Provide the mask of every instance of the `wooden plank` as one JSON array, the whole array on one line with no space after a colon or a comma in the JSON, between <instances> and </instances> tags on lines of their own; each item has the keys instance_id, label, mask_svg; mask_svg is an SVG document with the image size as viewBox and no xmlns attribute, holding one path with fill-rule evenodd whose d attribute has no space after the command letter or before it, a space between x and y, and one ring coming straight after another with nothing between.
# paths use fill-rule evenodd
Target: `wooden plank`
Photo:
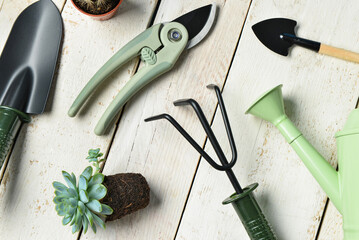
<instances>
[{"instance_id":1,"label":"wooden plank","mask_svg":"<svg viewBox=\"0 0 359 240\"><path fill-rule=\"evenodd\" d=\"M88 164L85 159L89 148L100 147L104 152L108 148L112 138L113 128L107 136L98 137L92 132L100 116L129 76L134 67L134 62L126 65L121 73L117 73L93 96L79 116L73 119L67 116L67 112L73 100L94 73L122 46L146 28L155 8L156 1L134 1L128 0L123 3L114 19L103 22L95 21L79 13L68 0L63 12L65 34L57 79L54 81L45 113L32 119L32 123L23 126L7 168L3 182L0 187L0 234L8 239L50 239L54 238L77 239L77 234L73 235L69 226L63 227L60 218L56 214L52 200L54 196L54 190L51 184L55 180L63 180L61 174L62 169L79 174Z\"/></svg>"},{"instance_id":2,"label":"wooden plank","mask_svg":"<svg viewBox=\"0 0 359 240\"><path fill-rule=\"evenodd\" d=\"M284 83L283 91L287 113L312 144L334 165L336 164L336 150L334 133L341 129L349 113L355 105L359 92L357 81L359 74L358 65L318 54L299 47L294 48L289 57L283 57L272 52L260 43L251 30L252 25L264 19L281 16L296 19L299 24L298 35L355 51L359 49L358 32L353 31L352 27L358 19L357 12L352 6L356 4L355 0L347 1L265 1L253 0L251 7L233 64L223 92L238 150L239 158L234 170L240 182L245 186L254 182L259 182L259 188L255 193L258 201L267 217L274 227L279 239L314 239L316 235L326 201L326 196L297 156L276 129L271 125L251 116L245 116L243 113L260 94L279 84ZM177 239L249 239L231 206L221 206L222 200L230 195L233 191L225 174L214 170L205 162L201 162L179 230ZM225 153L230 157L230 153L220 115L217 113L213 124L214 130L218 133L220 142L225 144ZM323 239L339 239L328 233ZM206 146L209 152L214 155L211 146Z\"/></svg>"},{"instance_id":3,"label":"wooden plank","mask_svg":"<svg viewBox=\"0 0 359 240\"><path fill-rule=\"evenodd\" d=\"M143 118L166 112L172 114L200 144L204 143L205 135L193 111L189 108L175 108L171 102L180 98L195 97L203 107L207 118L213 116L216 104L215 94L204 87L212 82L222 86L230 64L250 1L226 0L217 0L219 10L218 19L210 35L196 47L184 53L172 71L163 76L137 95L126 107L107 161L104 170L104 174L112 174L122 172L138 172L143 174L147 179L151 188L151 202L147 208L115 222L108 223L106 231L100 231L95 235L90 233L81 237L81 239L115 239L114 235L118 239L173 239L175 234L198 161L199 156L168 122L164 121L149 123L144 123ZM156 23L170 20L186 12L208 3L208 1L178 1L162 0L155 21ZM197 239L191 237L187 239Z\"/></svg>"}]
</instances>

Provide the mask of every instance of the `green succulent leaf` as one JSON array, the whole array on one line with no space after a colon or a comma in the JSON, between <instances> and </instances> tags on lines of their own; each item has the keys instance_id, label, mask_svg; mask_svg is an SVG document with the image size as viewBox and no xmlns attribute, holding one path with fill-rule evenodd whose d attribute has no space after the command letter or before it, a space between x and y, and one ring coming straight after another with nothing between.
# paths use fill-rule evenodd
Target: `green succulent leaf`
<instances>
[{"instance_id":1,"label":"green succulent leaf","mask_svg":"<svg viewBox=\"0 0 359 240\"><path fill-rule=\"evenodd\" d=\"M106 215L111 215L113 213L113 209L109 206L105 204L101 204L102 208L101 214Z\"/></svg>"},{"instance_id":2,"label":"green succulent leaf","mask_svg":"<svg viewBox=\"0 0 359 240\"><path fill-rule=\"evenodd\" d=\"M75 213L77 209L78 208L70 208L68 211L66 216L71 216L71 218L74 214L75 216Z\"/></svg>"},{"instance_id":3,"label":"green succulent leaf","mask_svg":"<svg viewBox=\"0 0 359 240\"><path fill-rule=\"evenodd\" d=\"M55 190L55 195L58 196L62 194L64 193L58 190Z\"/></svg>"},{"instance_id":4,"label":"green succulent leaf","mask_svg":"<svg viewBox=\"0 0 359 240\"><path fill-rule=\"evenodd\" d=\"M57 211L58 215L61 216L65 216L66 215L65 211L60 209L61 210Z\"/></svg>"},{"instance_id":5,"label":"green succulent leaf","mask_svg":"<svg viewBox=\"0 0 359 240\"><path fill-rule=\"evenodd\" d=\"M89 162L97 162L99 160L96 158L89 158Z\"/></svg>"},{"instance_id":6,"label":"green succulent leaf","mask_svg":"<svg viewBox=\"0 0 359 240\"><path fill-rule=\"evenodd\" d=\"M92 175L93 170L91 166L90 166L86 168L81 175L85 177L87 180L91 180L90 179Z\"/></svg>"},{"instance_id":7,"label":"green succulent leaf","mask_svg":"<svg viewBox=\"0 0 359 240\"><path fill-rule=\"evenodd\" d=\"M55 181L52 184L55 190L55 196L53 200L57 214L63 217L62 220L63 225L69 224L72 228L73 233L80 231L82 227L85 234L88 230L90 224L92 230L96 233L96 225L98 225L105 229L104 216L113 214L113 209L109 206L105 204L101 204L99 200L105 197L107 193L107 189L103 183L105 176L101 173L99 173L101 161L102 163L106 159L100 159L104 153L100 153L100 149L90 149L88 158L91 163L92 161L95 168L90 166L84 169L84 170L77 180L74 173L69 174L68 172L62 170L62 174L67 184L65 184Z\"/></svg>"},{"instance_id":8,"label":"green succulent leaf","mask_svg":"<svg viewBox=\"0 0 359 240\"><path fill-rule=\"evenodd\" d=\"M92 200L86 204L86 207L95 212L101 213L100 212L102 211L102 207L99 201L94 199Z\"/></svg>"},{"instance_id":9,"label":"green succulent leaf","mask_svg":"<svg viewBox=\"0 0 359 240\"><path fill-rule=\"evenodd\" d=\"M82 215L79 209L77 208L75 220L75 225L79 225L82 221Z\"/></svg>"},{"instance_id":10,"label":"green succulent leaf","mask_svg":"<svg viewBox=\"0 0 359 240\"><path fill-rule=\"evenodd\" d=\"M89 188L94 185L97 184L101 184L104 180L104 175L101 173L97 173L95 174L94 174L92 178L90 180L88 184L88 188Z\"/></svg>"},{"instance_id":11,"label":"green succulent leaf","mask_svg":"<svg viewBox=\"0 0 359 240\"><path fill-rule=\"evenodd\" d=\"M75 223L72 227L72 233L74 233L80 230L80 226L76 224Z\"/></svg>"},{"instance_id":12,"label":"green succulent leaf","mask_svg":"<svg viewBox=\"0 0 359 240\"><path fill-rule=\"evenodd\" d=\"M86 208L85 212L86 218L87 216L88 221L92 227L93 223L93 215L89 209L87 208Z\"/></svg>"},{"instance_id":13,"label":"green succulent leaf","mask_svg":"<svg viewBox=\"0 0 359 240\"><path fill-rule=\"evenodd\" d=\"M76 190L76 180L74 181L71 175L65 171L62 171L62 174L66 182L70 188Z\"/></svg>"},{"instance_id":14,"label":"green succulent leaf","mask_svg":"<svg viewBox=\"0 0 359 240\"><path fill-rule=\"evenodd\" d=\"M80 194L80 200L84 203L88 203L89 201L89 197L87 192L83 190L81 190L79 196Z\"/></svg>"},{"instance_id":15,"label":"green succulent leaf","mask_svg":"<svg viewBox=\"0 0 359 240\"><path fill-rule=\"evenodd\" d=\"M70 226L74 224L76 219L76 213L74 213L72 217L70 222Z\"/></svg>"},{"instance_id":16,"label":"green succulent leaf","mask_svg":"<svg viewBox=\"0 0 359 240\"><path fill-rule=\"evenodd\" d=\"M96 233L97 232L96 225L94 224L92 224L91 227L94 233Z\"/></svg>"},{"instance_id":17,"label":"green succulent leaf","mask_svg":"<svg viewBox=\"0 0 359 240\"><path fill-rule=\"evenodd\" d=\"M73 172L72 174L71 172L71 177L72 181L76 187L76 177Z\"/></svg>"},{"instance_id":18,"label":"green succulent leaf","mask_svg":"<svg viewBox=\"0 0 359 240\"><path fill-rule=\"evenodd\" d=\"M68 187L65 191L61 192L57 190L55 192L55 196L61 197L68 198L76 196L77 195L73 195L74 192L76 194L73 189L72 190L71 188L72 192L68 191L71 189L69 188Z\"/></svg>"},{"instance_id":19,"label":"green succulent leaf","mask_svg":"<svg viewBox=\"0 0 359 240\"><path fill-rule=\"evenodd\" d=\"M100 200L107 195L107 190L105 186L101 184L96 184L89 188L88 191L88 195L90 199L93 199Z\"/></svg>"},{"instance_id":20,"label":"green succulent leaf","mask_svg":"<svg viewBox=\"0 0 359 240\"><path fill-rule=\"evenodd\" d=\"M53 187L60 192L66 191L67 187L63 184L59 182L55 181L53 183Z\"/></svg>"},{"instance_id":21,"label":"green succulent leaf","mask_svg":"<svg viewBox=\"0 0 359 240\"><path fill-rule=\"evenodd\" d=\"M80 191L82 190L86 190L88 186L88 181L85 177L81 175L79 178L79 187L78 187Z\"/></svg>"},{"instance_id":22,"label":"green succulent leaf","mask_svg":"<svg viewBox=\"0 0 359 240\"><path fill-rule=\"evenodd\" d=\"M78 194L76 189L68 188L66 192L68 196L74 198L78 198Z\"/></svg>"},{"instance_id":23,"label":"green succulent leaf","mask_svg":"<svg viewBox=\"0 0 359 240\"><path fill-rule=\"evenodd\" d=\"M65 225L66 225L71 221L72 217L72 216L68 217L64 217L62 221L62 224Z\"/></svg>"},{"instance_id":24,"label":"green succulent leaf","mask_svg":"<svg viewBox=\"0 0 359 240\"><path fill-rule=\"evenodd\" d=\"M76 225L80 227L81 229L82 223L82 219L86 217L82 215L79 215L79 216L75 224Z\"/></svg>"},{"instance_id":25,"label":"green succulent leaf","mask_svg":"<svg viewBox=\"0 0 359 240\"><path fill-rule=\"evenodd\" d=\"M91 157L100 157L104 154L100 153L100 149L98 148L96 149L90 149L88 152L89 156L86 158L89 159Z\"/></svg>"},{"instance_id":26,"label":"green succulent leaf","mask_svg":"<svg viewBox=\"0 0 359 240\"><path fill-rule=\"evenodd\" d=\"M78 202L78 208L80 208L80 211L82 215L84 215L86 210L86 207L83 202L79 201Z\"/></svg>"},{"instance_id":27,"label":"green succulent leaf","mask_svg":"<svg viewBox=\"0 0 359 240\"><path fill-rule=\"evenodd\" d=\"M82 222L84 234L85 232L85 235L88 229L88 225L89 223L86 217L83 217Z\"/></svg>"},{"instance_id":28,"label":"green succulent leaf","mask_svg":"<svg viewBox=\"0 0 359 240\"><path fill-rule=\"evenodd\" d=\"M64 198L65 197L60 196L56 196L53 200L54 203L56 204L60 204Z\"/></svg>"},{"instance_id":29,"label":"green succulent leaf","mask_svg":"<svg viewBox=\"0 0 359 240\"><path fill-rule=\"evenodd\" d=\"M74 198L70 198L69 201L70 206L75 207L73 208L77 207L78 200Z\"/></svg>"},{"instance_id":30,"label":"green succulent leaf","mask_svg":"<svg viewBox=\"0 0 359 240\"><path fill-rule=\"evenodd\" d=\"M95 214L93 216L95 222L103 229L105 229L105 224L103 220Z\"/></svg>"}]
</instances>

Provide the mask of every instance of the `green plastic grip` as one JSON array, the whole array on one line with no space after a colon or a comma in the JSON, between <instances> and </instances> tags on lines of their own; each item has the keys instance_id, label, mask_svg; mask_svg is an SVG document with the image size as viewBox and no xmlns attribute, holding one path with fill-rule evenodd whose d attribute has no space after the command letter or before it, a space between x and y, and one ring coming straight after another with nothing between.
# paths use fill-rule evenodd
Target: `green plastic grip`
<instances>
[{"instance_id":1,"label":"green plastic grip","mask_svg":"<svg viewBox=\"0 0 359 240\"><path fill-rule=\"evenodd\" d=\"M5 160L15 139L17 133L20 128L22 122L30 122L30 117L26 114L10 107L0 106L0 168L2 167Z\"/></svg>"},{"instance_id":2,"label":"green plastic grip","mask_svg":"<svg viewBox=\"0 0 359 240\"><path fill-rule=\"evenodd\" d=\"M226 204L231 203L238 215L249 236L251 240L276 240L277 238L270 224L266 219L257 202L252 192L258 187L258 183L254 183L243 189L243 193L239 194L235 193L221 203Z\"/></svg>"},{"instance_id":3,"label":"green plastic grip","mask_svg":"<svg viewBox=\"0 0 359 240\"><path fill-rule=\"evenodd\" d=\"M188 39L188 33L186 28L181 23L172 22L164 25L160 32L160 37L163 47L159 52L155 53L155 49L146 47L142 49L141 54L142 59L146 61L146 66L142 67L128 82L120 91L116 97L106 110L101 118L95 128L95 134L99 135L103 135L110 124L114 119L126 102L141 89L159 76L172 69L177 60L187 45ZM173 30L179 31L182 37L177 40L171 40L170 35Z\"/></svg>"},{"instance_id":4,"label":"green plastic grip","mask_svg":"<svg viewBox=\"0 0 359 240\"><path fill-rule=\"evenodd\" d=\"M165 62L158 65L154 65L147 67L145 67L138 71L131 79L121 90L110 104L100 119L96 126L94 131L96 135L103 135L108 127L124 105L128 100L153 79L161 74L171 68L171 64Z\"/></svg>"},{"instance_id":5,"label":"green plastic grip","mask_svg":"<svg viewBox=\"0 0 359 240\"><path fill-rule=\"evenodd\" d=\"M149 47L155 49L159 48L162 45L158 36L162 24L157 24L143 32L137 36L123 47L117 52L99 69L82 90L73 103L68 112L69 117L74 117L78 112L89 96L94 92L96 88L118 69L126 63L135 57L139 55L142 48L145 47Z\"/></svg>"}]
</instances>

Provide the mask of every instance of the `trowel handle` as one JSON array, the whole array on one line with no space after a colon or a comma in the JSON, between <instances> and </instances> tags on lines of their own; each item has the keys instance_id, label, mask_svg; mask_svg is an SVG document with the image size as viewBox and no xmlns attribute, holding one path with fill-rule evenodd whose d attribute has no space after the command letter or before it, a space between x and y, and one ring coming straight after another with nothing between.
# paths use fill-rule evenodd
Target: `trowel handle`
<instances>
[{"instance_id":1,"label":"trowel handle","mask_svg":"<svg viewBox=\"0 0 359 240\"><path fill-rule=\"evenodd\" d=\"M28 122L30 121L30 117L28 115L17 110L12 108L1 106L0 107L0 168L1 168L6 158L15 139L17 133L20 128L21 124L21 122Z\"/></svg>"},{"instance_id":2,"label":"trowel handle","mask_svg":"<svg viewBox=\"0 0 359 240\"><path fill-rule=\"evenodd\" d=\"M352 52L344 49L338 48L331 46L320 43L320 48L318 52L319 53L330 56L345 60L357 63L359 63L359 53Z\"/></svg>"},{"instance_id":3,"label":"trowel handle","mask_svg":"<svg viewBox=\"0 0 359 240\"><path fill-rule=\"evenodd\" d=\"M231 203L239 217L249 236L251 240L276 240L277 238L271 226L264 215L257 202L253 194L254 189L258 186L258 183L254 183L243 189L243 193L238 194L234 194L222 202L225 204Z\"/></svg>"}]
</instances>

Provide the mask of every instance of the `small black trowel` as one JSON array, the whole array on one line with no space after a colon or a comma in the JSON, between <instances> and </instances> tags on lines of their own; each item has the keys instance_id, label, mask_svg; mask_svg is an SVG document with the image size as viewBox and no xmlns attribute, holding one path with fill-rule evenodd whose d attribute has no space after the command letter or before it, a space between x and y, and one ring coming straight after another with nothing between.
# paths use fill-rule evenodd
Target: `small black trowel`
<instances>
[{"instance_id":1,"label":"small black trowel","mask_svg":"<svg viewBox=\"0 0 359 240\"><path fill-rule=\"evenodd\" d=\"M39 114L43 112L45 107L56 66L63 30L62 19L59 11L51 0L40 0L26 8L17 18L13 26L4 48L0 57L0 169L3 164L22 122L29 122L31 117L27 114Z\"/></svg>"},{"instance_id":2,"label":"small black trowel","mask_svg":"<svg viewBox=\"0 0 359 240\"><path fill-rule=\"evenodd\" d=\"M288 49L294 44L313 50L319 53L335 57L341 59L354 62L359 63L359 54L357 53L342 49L323 44L319 42L309 40L297 37L295 34L295 27L297 22L293 20L284 18L275 18L262 21L252 26L253 31L258 38L266 47L279 54L284 56L288 56Z\"/></svg>"}]
</instances>

